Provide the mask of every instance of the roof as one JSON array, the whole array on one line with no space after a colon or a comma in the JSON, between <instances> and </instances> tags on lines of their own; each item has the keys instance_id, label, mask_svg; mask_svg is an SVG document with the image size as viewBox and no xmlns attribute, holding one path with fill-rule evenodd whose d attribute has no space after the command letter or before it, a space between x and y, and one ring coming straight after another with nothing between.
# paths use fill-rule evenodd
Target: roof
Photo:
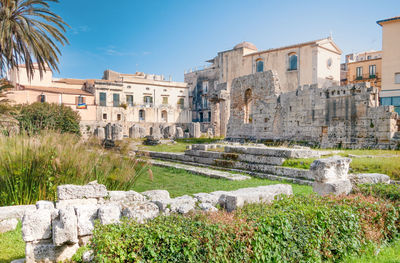
<instances>
[{"instance_id":1,"label":"roof","mask_svg":"<svg viewBox=\"0 0 400 263\"><path fill-rule=\"evenodd\" d=\"M53 82L63 83L75 85L82 85L88 80L84 79L73 79L67 78L63 78L61 79L53 80Z\"/></svg>"},{"instance_id":2,"label":"roof","mask_svg":"<svg viewBox=\"0 0 400 263\"><path fill-rule=\"evenodd\" d=\"M20 86L25 90L32 90L42 92L56 93L63 94L82 95L89 96L93 96L93 94L87 92L80 89L64 88L49 87L35 86Z\"/></svg>"},{"instance_id":3,"label":"roof","mask_svg":"<svg viewBox=\"0 0 400 263\"><path fill-rule=\"evenodd\" d=\"M377 24L381 25L387 22L392 22L398 20L400 20L400 16L395 16L397 17L394 17L382 20L377 21Z\"/></svg>"},{"instance_id":4,"label":"roof","mask_svg":"<svg viewBox=\"0 0 400 263\"><path fill-rule=\"evenodd\" d=\"M245 48L257 51L258 50L256 46L252 43L244 41L245 42L238 43L240 44L235 45L233 49Z\"/></svg>"},{"instance_id":5,"label":"roof","mask_svg":"<svg viewBox=\"0 0 400 263\"><path fill-rule=\"evenodd\" d=\"M286 46L278 48L274 48L257 52L247 54L247 55L244 56L252 56L264 53L272 52L282 50L300 47L312 45L318 45L320 42L328 40L334 47L336 49L335 51L331 50L332 51L341 54L342 52L340 49L333 41L330 37L327 38L325 38L317 40L306 42L296 44L288 46Z\"/></svg>"}]
</instances>

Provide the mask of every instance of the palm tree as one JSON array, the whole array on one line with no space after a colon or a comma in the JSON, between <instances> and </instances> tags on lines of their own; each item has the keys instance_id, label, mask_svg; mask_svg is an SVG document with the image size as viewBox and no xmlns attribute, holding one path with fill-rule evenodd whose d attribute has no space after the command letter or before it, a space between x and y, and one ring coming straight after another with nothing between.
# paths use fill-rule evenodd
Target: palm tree
<instances>
[{"instance_id":1,"label":"palm tree","mask_svg":"<svg viewBox=\"0 0 400 263\"><path fill-rule=\"evenodd\" d=\"M36 62L41 78L48 67L52 70L59 71L58 66L60 51L57 45L59 43L63 45L69 43L64 34L68 26L61 17L50 11L50 2L58 3L58 0L0 0L0 76L5 76L7 70L12 69L18 69L19 64L25 64L27 71L28 78L33 78Z\"/></svg>"}]
</instances>

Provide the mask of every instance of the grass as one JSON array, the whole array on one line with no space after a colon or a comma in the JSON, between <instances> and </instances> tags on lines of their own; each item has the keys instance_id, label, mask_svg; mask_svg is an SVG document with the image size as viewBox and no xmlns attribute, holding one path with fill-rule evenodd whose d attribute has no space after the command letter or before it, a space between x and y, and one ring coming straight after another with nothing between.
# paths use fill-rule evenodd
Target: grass
<instances>
[{"instance_id":1,"label":"grass","mask_svg":"<svg viewBox=\"0 0 400 263\"><path fill-rule=\"evenodd\" d=\"M0 234L0 263L8 263L15 259L24 258L25 256L25 244L23 240L22 241L21 223L19 223L16 230Z\"/></svg>"},{"instance_id":2,"label":"grass","mask_svg":"<svg viewBox=\"0 0 400 263\"><path fill-rule=\"evenodd\" d=\"M176 143L172 144L174 143L163 144L152 146L142 145L138 145L138 148L141 150L153 151L158 152L184 152L189 145L196 144L215 143L222 139L220 138L186 138L184 139L176 139Z\"/></svg>"},{"instance_id":3,"label":"grass","mask_svg":"<svg viewBox=\"0 0 400 263\"><path fill-rule=\"evenodd\" d=\"M365 253L362 254L362 256L350 257L344 260L345 263L400 263L400 240L397 240L389 244L378 249L376 245L370 244L372 245L367 246Z\"/></svg>"},{"instance_id":4,"label":"grass","mask_svg":"<svg viewBox=\"0 0 400 263\"><path fill-rule=\"evenodd\" d=\"M189 194L188 195L201 192L210 192L220 190L235 190L241 188L282 183L278 181L272 181L265 179L252 178L248 180L240 181L232 181L221 179L215 179L193 174L181 169L153 166L152 169L154 177L152 182L148 176L139 177L133 189L138 192L149 190L161 189L170 191L171 197L174 197ZM292 184L294 194L302 194L304 195L312 193L312 188L308 186Z\"/></svg>"}]
</instances>

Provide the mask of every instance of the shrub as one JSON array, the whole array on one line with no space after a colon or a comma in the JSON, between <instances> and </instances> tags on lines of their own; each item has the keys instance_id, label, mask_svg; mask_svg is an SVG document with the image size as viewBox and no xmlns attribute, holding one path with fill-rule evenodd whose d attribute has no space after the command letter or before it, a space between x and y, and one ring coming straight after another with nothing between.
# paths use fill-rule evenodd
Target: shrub
<instances>
[{"instance_id":1,"label":"shrub","mask_svg":"<svg viewBox=\"0 0 400 263\"><path fill-rule=\"evenodd\" d=\"M381 184L366 184L358 185L353 191L357 193L361 193L365 195L369 195L391 201L396 203L400 203L400 185L390 184L385 184L379 183Z\"/></svg>"},{"instance_id":2,"label":"shrub","mask_svg":"<svg viewBox=\"0 0 400 263\"><path fill-rule=\"evenodd\" d=\"M53 103L52 104L46 103L42 103L39 102L27 105L22 105L19 114L15 117L20 121L21 130L25 130L31 133L36 133L42 130L53 130L57 131L61 133L69 133L80 134L80 126L79 128L80 117L78 113L74 111L69 107L62 104L61 105Z\"/></svg>"},{"instance_id":3,"label":"shrub","mask_svg":"<svg viewBox=\"0 0 400 263\"><path fill-rule=\"evenodd\" d=\"M147 170L146 165L128 157L122 157L117 153L104 150L100 147L94 145L92 140L88 145L75 135L66 133L62 134L49 132L31 136L21 135L13 137L0 137L0 205L34 204L37 200L55 200L56 187L61 184L85 184L91 181L95 180L104 185L110 190L131 190L137 178Z\"/></svg>"},{"instance_id":4,"label":"shrub","mask_svg":"<svg viewBox=\"0 0 400 263\"><path fill-rule=\"evenodd\" d=\"M339 261L349 255L361 253L368 243L391 240L398 232L398 210L388 202L380 201L372 197L367 198L359 195L342 198L328 198L295 196L275 201L271 204L256 204L248 205L234 213L221 212L208 214L194 214L187 216L162 216L141 225L127 219L121 224L95 227L92 243L96 261L101 262L239 262L306 262Z\"/></svg>"}]
</instances>

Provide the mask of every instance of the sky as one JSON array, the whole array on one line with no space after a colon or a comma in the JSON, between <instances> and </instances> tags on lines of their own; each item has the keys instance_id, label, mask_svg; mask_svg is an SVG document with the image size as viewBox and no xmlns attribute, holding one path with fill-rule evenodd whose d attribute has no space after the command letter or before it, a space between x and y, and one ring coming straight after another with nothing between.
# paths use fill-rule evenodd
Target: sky
<instances>
[{"instance_id":1,"label":"sky","mask_svg":"<svg viewBox=\"0 0 400 263\"><path fill-rule=\"evenodd\" d=\"M109 69L123 73L142 72L170 76L176 81L183 81L185 70L196 67L206 65L206 61L216 56L218 52L231 49L240 42L247 41L256 45L259 51L324 38L332 34L333 39L343 52L342 56L349 53L381 49L381 28L375 21L400 15L400 0L343 0L329 1L299 0L295 1L283 0L130 0L60 0L59 4L52 4L52 10L63 18L70 26L66 34L70 45L61 46L60 72L54 74L55 77L76 78L101 78L105 69Z\"/></svg>"}]
</instances>

